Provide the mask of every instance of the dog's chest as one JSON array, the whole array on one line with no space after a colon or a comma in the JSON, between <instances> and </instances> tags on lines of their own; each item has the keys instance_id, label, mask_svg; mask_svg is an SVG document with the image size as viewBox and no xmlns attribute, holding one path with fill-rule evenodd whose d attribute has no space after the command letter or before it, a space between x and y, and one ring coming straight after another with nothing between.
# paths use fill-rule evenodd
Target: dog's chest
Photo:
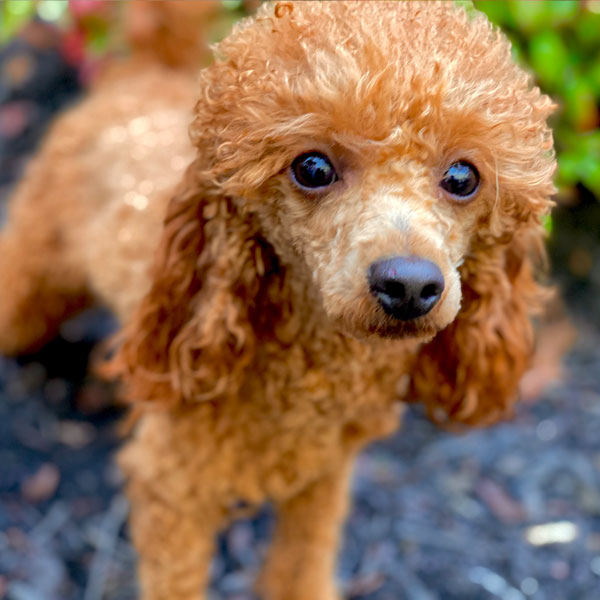
<instances>
[{"instance_id":1,"label":"dog's chest","mask_svg":"<svg viewBox=\"0 0 600 600\"><path fill-rule=\"evenodd\" d=\"M312 373L307 376L314 387L310 388L306 380L302 388L290 389L290 395L283 393L276 403L247 400L253 405L246 410L242 409L229 422L230 428L222 424L220 441L221 458L228 457L223 469L231 469L229 496L246 501L250 505L259 504L266 499L278 501L294 495L309 482L341 466L348 455L353 455L372 440L391 434L399 425L399 404L387 399L368 397L357 394L354 407L350 390L346 399L332 398L326 395L331 387L324 384L320 376Z\"/></svg>"},{"instance_id":2,"label":"dog's chest","mask_svg":"<svg viewBox=\"0 0 600 600\"><path fill-rule=\"evenodd\" d=\"M157 447L153 455L163 457L150 463L139 458L149 471L144 479L164 483L166 478L189 482L191 495L199 493L198 482L210 482L210 486L202 486L202 492L217 496L227 509L238 504L253 507L268 499L278 501L292 496L311 481L337 468L369 442L393 432L399 424L398 383L404 370L404 354L350 353L320 354L324 360L318 360L302 348L288 347L283 354L266 353L261 357L265 361L253 368L239 393L210 403L203 402L178 414L146 415L136 437L122 455L122 466L127 467L128 457L150 445Z\"/></svg>"},{"instance_id":3,"label":"dog's chest","mask_svg":"<svg viewBox=\"0 0 600 600\"><path fill-rule=\"evenodd\" d=\"M240 395L252 398L252 406L261 406L263 413L275 413L281 418L297 419L300 414L308 414L326 421L343 423L362 415L366 411L386 410L398 397L398 385L402 382L407 370L407 358L414 350L412 343L384 342L376 346L370 346L339 336L333 339L320 340L316 337L311 344L301 343L293 344L283 348L277 344L267 345L259 350L256 365L249 371L247 383Z\"/></svg>"},{"instance_id":4,"label":"dog's chest","mask_svg":"<svg viewBox=\"0 0 600 600\"><path fill-rule=\"evenodd\" d=\"M302 348L288 348L284 356L273 356L252 374L238 398L231 400L230 408L222 416L222 426L239 438L237 473L253 473L257 484L267 496L272 497L287 493L291 489L303 485L305 479L331 468L351 452L356 452L368 442L393 432L399 424L398 384L404 372L405 357L401 354L389 356L368 352L364 355L353 353L323 354L319 363ZM252 456L252 464L248 464L247 456Z\"/></svg>"}]
</instances>

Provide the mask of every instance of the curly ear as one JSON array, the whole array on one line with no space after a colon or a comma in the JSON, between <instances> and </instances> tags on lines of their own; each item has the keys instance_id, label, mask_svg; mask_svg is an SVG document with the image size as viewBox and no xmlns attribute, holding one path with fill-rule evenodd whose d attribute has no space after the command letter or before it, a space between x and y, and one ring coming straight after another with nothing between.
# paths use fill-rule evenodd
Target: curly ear
<instances>
[{"instance_id":1,"label":"curly ear","mask_svg":"<svg viewBox=\"0 0 600 600\"><path fill-rule=\"evenodd\" d=\"M270 246L259 237L249 217L242 218L231 199L204 188L196 179L192 165L179 189L169 205L159 249L153 266L151 287L123 332L123 343L115 359L116 369L125 381L127 397L134 401L156 401L173 405L213 399L236 390L241 382L243 373L254 358L256 324L248 313L264 292L265 285L277 271L276 260Z\"/></svg>"},{"instance_id":2,"label":"curly ear","mask_svg":"<svg viewBox=\"0 0 600 600\"><path fill-rule=\"evenodd\" d=\"M466 260L461 269L462 289L462 308L454 321L420 350L411 375L410 399L423 401L431 418L440 423L449 424L486 425L509 416L516 398L519 381L527 367L533 351L533 332L530 317L540 310L550 291L535 280L535 270L545 259L542 230L538 227L516 232L509 244L489 246L476 252Z\"/></svg>"}]
</instances>

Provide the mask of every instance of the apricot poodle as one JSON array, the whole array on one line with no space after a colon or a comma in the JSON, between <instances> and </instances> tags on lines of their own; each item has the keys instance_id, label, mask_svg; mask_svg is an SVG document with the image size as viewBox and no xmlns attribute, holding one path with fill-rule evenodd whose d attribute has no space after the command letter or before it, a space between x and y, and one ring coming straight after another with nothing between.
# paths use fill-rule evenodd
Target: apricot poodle
<instances>
[{"instance_id":1,"label":"apricot poodle","mask_svg":"<svg viewBox=\"0 0 600 600\"><path fill-rule=\"evenodd\" d=\"M50 335L61 319L93 297L111 306L125 325L114 367L120 372L136 416L135 429L120 456L132 505L130 528L140 555L141 596L146 600L204 599L214 535L233 518L271 501L277 509L277 527L258 586L263 600L332 600L338 597L333 576L340 526L345 516L352 461L364 445L397 429L402 400L421 400L437 422L486 425L509 414L532 349L531 315L539 308L546 290L534 280L535 267L543 258L542 216L550 210L555 162L547 119L554 105L511 60L509 42L480 15L468 15L451 2L282 2L264 5L216 48L216 63L201 72L197 87L186 77L151 68L99 90L57 123L17 194L0 245L0 331L2 348L15 353ZM192 149L182 132L193 97L197 100L191 130Z\"/></svg>"}]
</instances>

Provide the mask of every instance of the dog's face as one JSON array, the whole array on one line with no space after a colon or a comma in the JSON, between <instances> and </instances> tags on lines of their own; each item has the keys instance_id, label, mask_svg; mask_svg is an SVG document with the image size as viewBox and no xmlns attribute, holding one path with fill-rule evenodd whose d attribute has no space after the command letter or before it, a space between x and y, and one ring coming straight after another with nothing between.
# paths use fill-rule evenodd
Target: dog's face
<instances>
[{"instance_id":1,"label":"dog's face","mask_svg":"<svg viewBox=\"0 0 600 600\"><path fill-rule=\"evenodd\" d=\"M527 76L511 62L508 45L482 19L471 22L451 3L309 3L263 9L264 17L221 46L226 55L236 56L235 65L217 65L207 77L207 98L218 98L225 124L198 119L194 130L199 147L218 139L217 163L213 169L224 181L223 188L257 215L263 234L286 263L306 274L306 285L315 285L328 318L347 334L363 338L371 336L430 338L454 320L461 306L461 264L481 245L513 233L518 223L532 218L534 204L545 205L552 162L550 133L544 123L550 104L530 88Z\"/></svg>"},{"instance_id":2,"label":"dog's face","mask_svg":"<svg viewBox=\"0 0 600 600\"><path fill-rule=\"evenodd\" d=\"M290 149L295 155L283 171L269 181L266 194L268 201L258 208L263 231L285 261L302 261L307 267L301 271L312 275L312 284L316 286L328 317L346 333L363 338L368 336L429 338L450 323L458 312L461 300L460 266L469 247L477 222L487 214L488 185L478 166L477 153L472 147L428 155L419 145L404 144L400 139L388 144L365 144L360 150L349 144L343 145L323 136L319 141L307 141L305 147L295 145Z\"/></svg>"}]
</instances>

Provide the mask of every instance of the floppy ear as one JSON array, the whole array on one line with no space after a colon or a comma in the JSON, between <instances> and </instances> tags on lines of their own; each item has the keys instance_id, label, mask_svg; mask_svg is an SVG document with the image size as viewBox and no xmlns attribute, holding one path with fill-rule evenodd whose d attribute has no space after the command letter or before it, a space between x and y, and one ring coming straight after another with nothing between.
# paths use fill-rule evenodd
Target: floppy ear
<instances>
[{"instance_id":1,"label":"floppy ear","mask_svg":"<svg viewBox=\"0 0 600 600\"><path fill-rule=\"evenodd\" d=\"M117 369L125 380L127 396L133 401L154 401L176 405L214 399L226 392L235 392L241 382L243 372L253 360L257 322L249 313L265 293L265 287L277 272L276 259L270 246L260 238L249 217L242 218L232 200L202 185L192 165L169 206L161 240L152 271L152 285L124 332L124 340L115 360Z\"/></svg>"},{"instance_id":2,"label":"floppy ear","mask_svg":"<svg viewBox=\"0 0 600 600\"><path fill-rule=\"evenodd\" d=\"M462 307L455 320L420 350L412 372L410 400L422 400L431 418L440 423L453 424L486 425L510 415L515 400L520 379L527 367L533 350L533 333L530 317L538 311L550 292L535 281L535 267L545 259L541 226L535 226L516 232L511 241L502 245L493 245L477 250L466 260L461 269L462 289Z\"/></svg>"}]
</instances>

